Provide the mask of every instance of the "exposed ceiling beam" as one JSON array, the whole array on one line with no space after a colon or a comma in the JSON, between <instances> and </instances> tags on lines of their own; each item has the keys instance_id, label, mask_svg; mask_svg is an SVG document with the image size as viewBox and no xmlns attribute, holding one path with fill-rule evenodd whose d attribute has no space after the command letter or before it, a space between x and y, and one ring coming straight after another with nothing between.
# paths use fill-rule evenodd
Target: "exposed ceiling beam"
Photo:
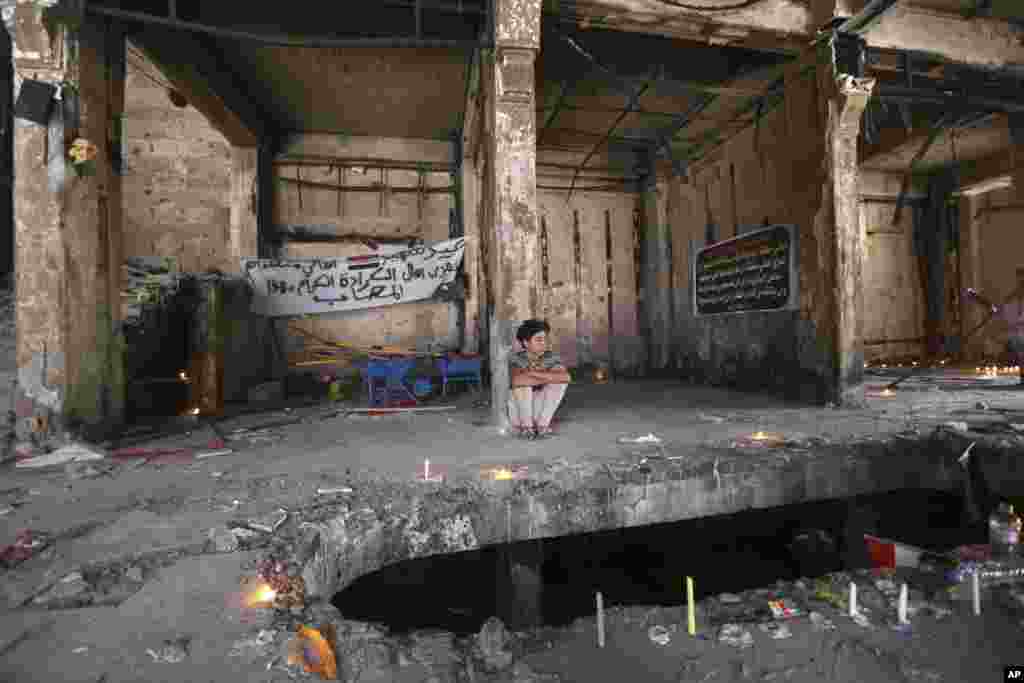
<instances>
[{"instance_id":1,"label":"exposed ceiling beam","mask_svg":"<svg viewBox=\"0 0 1024 683\"><path fill-rule=\"evenodd\" d=\"M844 33L852 33L863 35L879 22L883 16L893 8L900 0L870 0L863 9L847 19L837 27L837 31Z\"/></svg>"},{"instance_id":2,"label":"exposed ceiling beam","mask_svg":"<svg viewBox=\"0 0 1024 683\"><path fill-rule=\"evenodd\" d=\"M481 138L482 120L480 113L482 98L482 91L481 56L478 49L471 54L469 65L469 73L467 78L466 99L463 113L461 150L464 159L475 159L479 142Z\"/></svg>"},{"instance_id":3,"label":"exposed ceiling beam","mask_svg":"<svg viewBox=\"0 0 1024 683\"><path fill-rule=\"evenodd\" d=\"M257 43L270 46L322 48L429 48L462 49L481 47L480 41L455 40L410 36L340 38L311 36L299 37L278 34L239 30L197 22L191 22L169 17L142 12L127 11L122 9L91 4L86 9L93 14L110 17L124 21L176 29L180 31L206 34L218 38Z\"/></svg>"},{"instance_id":4,"label":"exposed ceiling beam","mask_svg":"<svg viewBox=\"0 0 1024 683\"><path fill-rule=\"evenodd\" d=\"M262 138L277 135L276 126L246 94L247 89L213 52L193 36L168 34L165 30L152 29L134 33L130 39L161 71L176 89L222 133L235 146L256 146Z\"/></svg>"},{"instance_id":5,"label":"exposed ceiling beam","mask_svg":"<svg viewBox=\"0 0 1024 683\"><path fill-rule=\"evenodd\" d=\"M568 198L571 198L573 192L581 171L586 168L587 164L597 151L605 144L616 129L629 113L633 111L640 99L656 78L657 70L651 72L648 82L633 92L630 96L627 103L626 109L615 121L609 128L605 135L603 140L597 142L582 161L573 175L568 192Z\"/></svg>"}]
</instances>

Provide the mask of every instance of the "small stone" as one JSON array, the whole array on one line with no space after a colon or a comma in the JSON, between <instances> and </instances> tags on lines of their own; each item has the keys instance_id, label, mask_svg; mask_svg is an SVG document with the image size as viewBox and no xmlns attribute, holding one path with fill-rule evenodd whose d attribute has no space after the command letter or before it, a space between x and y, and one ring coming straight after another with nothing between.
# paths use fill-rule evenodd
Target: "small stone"
<instances>
[{"instance_id":1,"label":"small stone","mask_svg":"<svg viewBox=\"0 0 1024 683\"><path fill-rule=\"evenodd\" d=\"M511 662L510 656L506 657L507 653L505 651L509 642L509 634L503 623L499 618L491 616L483 625L477 635L477 646L486 665L493 669L499 669Z\"/></svg>"},{"instance_id":2,"label":"small stone","mask_svg":"<svg viewBox=\"0 0 1024 683\"><path fill-rule=\"evenodd\" d=\"M34 603L39 604L52 604L55 608L70 601L75 601L84 597L90 590L90 586L85 581L81 573L73 572L63 578L46 592L35 598Z\"/></svg>"},{"instance_id":3,"label":"small stone","mask_svg":"<svg viewBox=\"0 0 1024 683\"><path fill-rule=\"evenodd\" d=\"M230 530L223 526L219 526L211 529L209 533L209 538L217 553L229 553L237 551L239 547L238 539Z\"/></svg>"}]
</instances>

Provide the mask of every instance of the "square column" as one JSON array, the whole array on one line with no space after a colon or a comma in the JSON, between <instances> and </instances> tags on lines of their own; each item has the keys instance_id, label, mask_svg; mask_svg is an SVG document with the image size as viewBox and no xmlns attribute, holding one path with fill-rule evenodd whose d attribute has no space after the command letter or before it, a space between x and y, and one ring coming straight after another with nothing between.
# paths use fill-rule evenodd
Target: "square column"
<instances>
[{"instance_id":1,"label":"square column","mask_svg":"<svg viewBox=\"0 0 1024 683\"><path fill-rule=\"evenodd\" d=\"M490 177L485 180L484 200L487 204L483 229L489 232L490 251L489 278L493 298L489 323L492 419L499 430L507 429L508 418L506 410L510 386L508 355L513 350L515 331L523 320L533 317L538 310L538 231L536 167L535 61L540 45L541 0L495 0L495 47L485 67L483 77L487 100L485 106L489 135L486 143Z\"/></svg>"},{"instance_id":2,"label":"square column","mask_svg":"<svg viewBox=\"0 0 1024 683\"><path fill-rule=\"evenodd\" d=\"M855 75L863 44L855 37L835 36L814 54L807 54L790 68L785 80L787 126L790 140L790 193L783 209L788 221L797 226L799 235L798 251L799 291L798 350L802 377L793 379L806 386L805 397L820 402L854 407L863 403L863 266L867 244L860 221L857 146L861 118L874 86L874 80Z\"/></svg>"},{"instance_id":3,"label":"square column","mask_svg":"<svg viewBox=\"0 0 1024 683\"><path fill-rule=\"evenodd\" d=\"M124 339L121 329L122 249L122 205L120 168L120 139L124 108L125 38L117 23L88 16L74 36L60 36L52 43L43 25L41 10L34 4L19 4L13 11L12 22L17 88L23 78L72 82L78 90L78 121L64 119L62 106L55 107L48 127L18 119L15 124L15 183L17 351L20 389L37 407L60 415L65 425L100 433L123 421L125 397ZM97 149L92 173L81 176L69 166L69 145L76 138L85 138ZM78 52L75 61L64 58L69 48Z\"/></svg>"},{"instance_id":4,"label":"square column","mask_svg":"<svg viewBox=\"0 0 1024 683\"><path fill-rule=\"evenodd\" d=\"M228 257L227 272L241 273L241 258L257 258L259 254L258 221L259 161L259 147L247 147L233 146L231 152L232 161L231 170L231 188Z\"/></svg>"}]
</instances>

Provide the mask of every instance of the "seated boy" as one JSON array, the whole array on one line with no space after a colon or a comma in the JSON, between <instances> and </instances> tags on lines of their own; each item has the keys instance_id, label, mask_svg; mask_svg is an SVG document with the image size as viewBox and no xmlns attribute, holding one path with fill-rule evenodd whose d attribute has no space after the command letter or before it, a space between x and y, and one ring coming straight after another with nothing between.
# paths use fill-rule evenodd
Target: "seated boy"
<instances>
[{"instance_id":1,"label":"seated boy","mask_svg":"<svg viewBox=\"0 0 1024 683\"><path fill-rule=\"evenodd\" d=\"M547 335L551 330L546 321L532 319L524 322L517 331L516 338L523 349L510 354L509 360L512 388L509 404L509 416L513 430L522 438L547 438L553 434L550 422L563 397L571 379L558 354L547 350Z\"/></svg>"}]
</instances>

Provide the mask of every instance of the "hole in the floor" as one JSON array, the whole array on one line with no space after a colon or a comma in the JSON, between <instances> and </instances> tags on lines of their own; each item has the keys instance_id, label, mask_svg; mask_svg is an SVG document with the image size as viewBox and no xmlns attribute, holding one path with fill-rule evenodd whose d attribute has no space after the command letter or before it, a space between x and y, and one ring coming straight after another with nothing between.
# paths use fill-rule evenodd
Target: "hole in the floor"
<instances>
[{"instance_id":1,"label":"hole in the floor","mask_svg":"<svg viewBox=\"0 0 1024 683\"><path fill-rule=\"evenodd\" d=\"M506 545L439 557L403 561L358 579L331 600L346 618L383 624L396 634L424 628L441 628L463 636L477 631L488 617L507 611L511 594L507 566L540 566L539 612L546 626L561 626L594 612L594 591L602 591L606 605L682 605L685 601L685 576L695 577L697 597L769 586L776 581L818 576L850 567L858 556L848 543L868 532L933 550L946 550L962 544L987 542L984 525L964 525L963 498L945 491L903 490L893 492L783 506L692 520ZM531 571L519 579L529 584Z\"/></svg>"}]
</instances>

